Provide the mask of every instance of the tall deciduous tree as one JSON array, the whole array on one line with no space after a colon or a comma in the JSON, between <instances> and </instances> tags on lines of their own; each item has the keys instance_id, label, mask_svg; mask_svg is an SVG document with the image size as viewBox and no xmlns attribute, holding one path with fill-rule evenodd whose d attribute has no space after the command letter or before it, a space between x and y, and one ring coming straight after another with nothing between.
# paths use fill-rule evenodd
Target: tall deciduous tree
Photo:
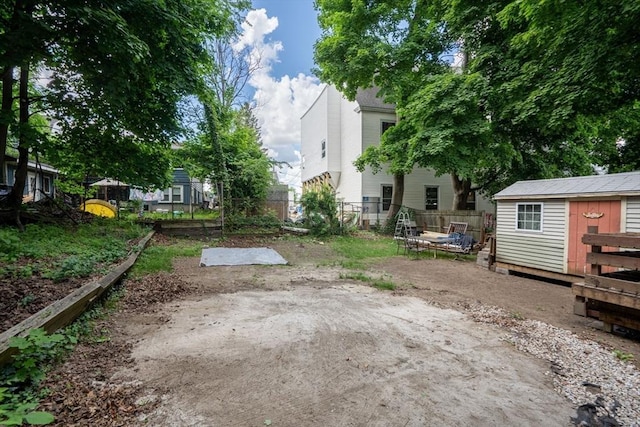
<instances>
[{"instance_id":1,"label":"tall deciduous tree","mask_svg":"<svg viewBox=\"0 0 640 427\"><path fill-rule=\"evenodd\" d=\"M0 65L3 71L3 99L0 120L0 152L5 153L7 129L18 121L20 164L26 164L30 150L36 149L23 132L28 121L30 98L21 101L18 119L5 98L13 91L15 69L21 69L20 78L27 77L27 71L36 66L46 66L50 80L42 101L56 122L57 137L47 153L65 171L80 171L122 179L140 185L163 186L166 182L168 165L166 153L170 143L180 132L180 119L177 103L185 95L196 93L201 87L201 67L208 55L202 46L206 39L224 34L233 28L232 15L246 3L226 0L120 0L88 4L80 0L36 2L32 0L13 0L0 7ZM23 173L20 167L13 190L14 207L19 205L23 189L19 176Z\"/></svg>"},{"instance_id":2,"label":"tall deciduous tree","mask_svg":"<svg viewBox=\"0 0 640 427\"><path fill-rule=\"evenodd\" d=\"M421 87L423 77L446 69L447 65L441 58L442 53L448 50L450 43L446 36L439 28L431 2L423 0L379 0L373 1L317 0L315 4L319 12L319 23L323 32L315 47L315 60L319 67L316 73L322 81L333 84L352 101L360 88L380 87L379 95L388 101L402 107L407 101L409 96ZM368 165L375 169L384 165L394 177L393 193L389 218L393 217L402 203L405 174L411 172L413 165L408 157L406 133L403 123L403 117L399 117L397 125L383 135L380 146L366 150L355 165L360 169Z\"/></svg>"}]
</instances>

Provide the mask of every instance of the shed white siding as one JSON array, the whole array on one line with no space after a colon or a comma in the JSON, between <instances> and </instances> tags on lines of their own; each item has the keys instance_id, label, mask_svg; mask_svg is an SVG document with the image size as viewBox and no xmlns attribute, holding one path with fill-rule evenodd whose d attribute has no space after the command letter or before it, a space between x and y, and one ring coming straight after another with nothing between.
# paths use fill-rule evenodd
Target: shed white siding
<instances>
[{"instance_id":1,"label":"shed white siding","mask_svg":"<svg viewBox=\"0 0 640 427\"><path fill-rule=\"evenodd\" d=\"M631 232L640 232L640 197L636 197L632 198L628 198L626 205L626 230L622 231Z\"/></svg>"},{"instance_id":2,"label":"shed white siding","mask_svg":"<svg viewBox=\"0 0 640 427\"><path fill-rule=\"evenodd\" d=\"M564 200L535 200L543 204L542 232L531 232L516 230L516 209L517 201L501 201L497 207L496 240L496 262L518 265L559 273L567 273L566 252L566 239L565 235L568 231L565 225L567 208Z\"/></svg>"}]
</instances>

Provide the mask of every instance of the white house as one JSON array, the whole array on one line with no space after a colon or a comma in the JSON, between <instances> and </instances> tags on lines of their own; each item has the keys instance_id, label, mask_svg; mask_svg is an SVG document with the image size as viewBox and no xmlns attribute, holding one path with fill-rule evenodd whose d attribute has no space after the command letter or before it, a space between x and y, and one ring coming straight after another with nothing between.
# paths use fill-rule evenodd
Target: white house
<instances>
[{"instance_id":1,"label":"white house","mask_svg":"<svg viewBox=\"0 0 640 427\"><path fill-rule=\"evenodd\" d=\"M590 248L581 241L589 226L597 226L600 233L640 233L640 171L625 173L526 181L519 181L493 196L497 202L496 233L496 261L498 267L508 270L567 280L584 275L588 267L586 258Z\"/></svg>"},{"instance_id":2,"label":"white house","mask_svg":"<svg viewBox=\"0 0 640 427\"><path fill-rule=\"evenodd\" d=\"M302 165L301 176L304 190L320 183L329 183L335 190L338 198L342 201L363 207L363 218L373 220L384 220L390 205L393 187L393 177L383 171L375 174L368 168L362 173L357 171L353 163L368 146L379 144L382 133L396 123L395 106L384 102L377 96L377 89L368 89L359 92L355 101L348 101L335 87L327 85L301 119L301 143ZM450 210L453 202L453 193L450 175L436 177L432 170L416 167L413 172L405 177L405 190L402 204L417 210ZM469 210L494 211L491 201L471 194L468 205Z\"/></svg>"}]
</instances>

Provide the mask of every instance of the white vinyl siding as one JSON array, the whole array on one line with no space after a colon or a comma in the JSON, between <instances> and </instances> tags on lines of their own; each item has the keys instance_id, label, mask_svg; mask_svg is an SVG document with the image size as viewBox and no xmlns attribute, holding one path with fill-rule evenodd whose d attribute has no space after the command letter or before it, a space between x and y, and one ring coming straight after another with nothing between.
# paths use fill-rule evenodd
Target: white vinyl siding
<instances>
[{"instance_id":1,"label":"white vinyl siding","mask_svg":"<svg viewBox=\"0 0 640 427\"><path fill-rule=\"evenodd\" d=\"M524 232L517 229L516 221L517 203L513 201L500 201L497 206L496 243L496 258L497 262L517 265L560 273L566 273L565 250L565 235L567 231L566 218L566 208L564 200L546 200L539 202L543 203L543 217L542 232Z\"/></svg>"},{"instance_id":2,"label":"white vinyl siding","mask_svg":"<svg viewBox=\"0 0 640 427\"><path fill-rule=\"evenodd\" d=\"M626 228L625 232L640 232L640 197L636 198L628 198L626 205ZM625 213L623 211L623 216Z\"/></svg>"}]
</instances>

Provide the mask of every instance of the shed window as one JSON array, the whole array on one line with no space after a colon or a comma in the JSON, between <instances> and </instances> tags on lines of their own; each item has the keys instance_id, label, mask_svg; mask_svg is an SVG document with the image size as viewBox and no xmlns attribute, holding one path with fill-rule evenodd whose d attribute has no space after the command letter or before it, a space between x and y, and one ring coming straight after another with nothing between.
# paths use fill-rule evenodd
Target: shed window
<instances>
[{"instance_id":1,"label":"shed window","mask_svg":"<svg viewBox=\"0 0 640 427\"><path fill-rule=\"evenodd\" d=\"M322 140L321 143L321 157L324 158L326 157L326 140Z\"/></svg>"},{"instance_id":2,"label":"shed window","mask_svg":"<svg viewBox=\"0 0 640 427\"><path fill-rule=\"evenodd\" d=\"M522 203L517 205L516 230L537 231L542 231L542 203Z\"/></svg>"}]
</instances>

